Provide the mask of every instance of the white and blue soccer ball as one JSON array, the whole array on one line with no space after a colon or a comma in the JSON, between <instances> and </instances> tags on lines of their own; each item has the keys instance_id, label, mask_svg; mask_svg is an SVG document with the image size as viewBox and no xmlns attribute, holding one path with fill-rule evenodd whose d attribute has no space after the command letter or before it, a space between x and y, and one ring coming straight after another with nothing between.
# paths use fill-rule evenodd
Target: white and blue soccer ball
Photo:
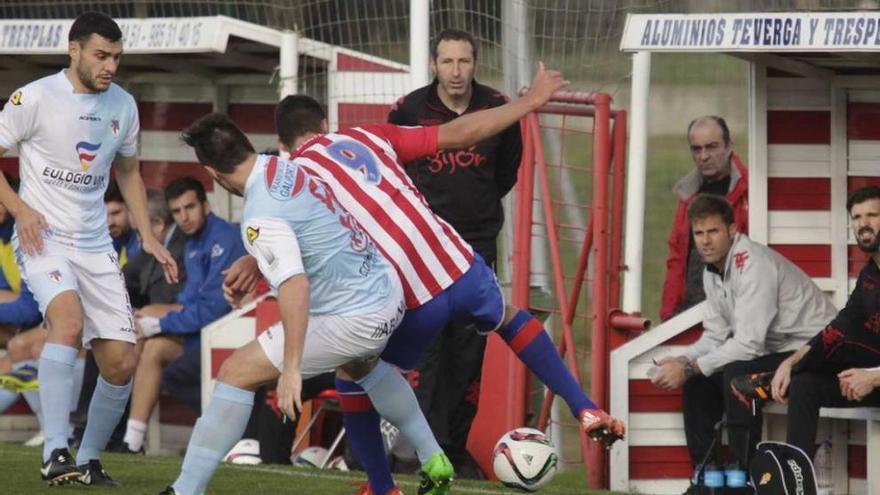
<instances>
[{"instance_id":1,"label":"white and blue soccer ball","mask_svg":"<svg viewBox=\"0 0 880 495\"><path fill-rule=\"evenodd\" d=\"M553 478L557 470L558 453L550 440L543 432L535 429L522 427L514 429L503 435L496 445L493 452L493 467L495 475L506 486L514 490L532 492L549 483Z\"/></svg>"},{"instance_id":2,"label":"white and blue soccer ball","mask_svg":"<svg viewBox=\"0 0 880 495\"><path fill-rule=\"evenodd\" d=\"M254 439L242 439L231 449L224 459L224 462L241 465L257 465L262 463L260 455L260 446L258 441Z\"/></svg>"}]
</instances>

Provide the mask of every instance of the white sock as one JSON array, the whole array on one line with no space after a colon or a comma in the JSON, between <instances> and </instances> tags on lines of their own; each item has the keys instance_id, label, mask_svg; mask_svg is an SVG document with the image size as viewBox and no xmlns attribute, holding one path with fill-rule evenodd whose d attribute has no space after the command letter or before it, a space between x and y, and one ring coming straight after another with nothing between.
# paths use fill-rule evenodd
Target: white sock
<instances>
[{"instance_id":1,"label":"white sock","mask_svg":"<svg viewBox=\"0 0 880 495\"><path fill-rule=\"evenodd\" d=\"M127 422L127 426L123 441L127 444L129 449L133 451L139 451L143 446L145 436L147 429L147 424L141 421L130 419Z\"/></svg>"}]
</instances>

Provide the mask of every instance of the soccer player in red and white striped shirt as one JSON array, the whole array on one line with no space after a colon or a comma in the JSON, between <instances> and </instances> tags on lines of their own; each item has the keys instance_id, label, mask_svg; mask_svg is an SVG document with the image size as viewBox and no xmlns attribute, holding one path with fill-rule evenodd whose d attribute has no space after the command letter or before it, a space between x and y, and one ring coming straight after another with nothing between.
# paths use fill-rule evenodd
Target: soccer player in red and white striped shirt
<instances>
[{"instance_id":1,"label":"soccer player in red and white striped shirt","mask_svg":"<svg viewBox=\"0 0 880 495\"><path fill-rule=\"evenodd\" d=\"M282 145L291 151L290 158L329 185L339 203L354 217L396 268L402 280L409 310L387 345L381 359L406 370L412 369L435 335L451 320L473 322L481 332L496 331L538 377L566 402L591 437L609 444L624 435L624 425L599 409L579 387L538 320L525 311L505 304L492 269L463 241L453 228L432 212L400 165L436 153L438 149L463 147L500 132L545 103L553 93L565 85L560 74L540 67L529 94L505 106L463 116L439 127L403 127L385 124L373 124L326 134L326 120L319 103L306 96L287 97L276 110L276 123ZM386 494L390 486L390 477L379 474L388 467L378 449L378 419L362 387L352 381L337 379L351 442L354 449L372 449L358 457L375 459L377 466L366 466L374 494Z\"/></svg>"},{"instance_id":2,"label":"soccer player in red and white striped shirt","mask_svg":"<svg viewBox=\"0 0 880 495\"><path fill-rule=\"evenodd\" d=\"M344 207L356 217L361 225L395 265L402 279L408 308L416 308L429 301L458 280L471 266L474 256L473 250L449 224L434 214L398 163L435 152L437 148L438 127L403 127L387 124L376 124L342 130L337 133L316 135L308 139L291 154L290 158L327 183ZM292 97L308 103L308 97Z\"/></svg>"}]
</instances>

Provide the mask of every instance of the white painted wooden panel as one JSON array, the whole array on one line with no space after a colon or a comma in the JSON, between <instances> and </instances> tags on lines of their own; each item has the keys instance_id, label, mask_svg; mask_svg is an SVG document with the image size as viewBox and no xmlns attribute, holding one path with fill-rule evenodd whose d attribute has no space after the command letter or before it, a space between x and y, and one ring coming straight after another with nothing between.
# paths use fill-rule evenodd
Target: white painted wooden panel
<instances>
[{"instance_id":1,"label":"white painted wooden panel","mask_svg":"<svg viewBox=\"0 0 880 495\"><path fill-rule=\"evenodd\" d=\"M256 333L255 327L256 321L254 317L242 317L230 321L225 324L221 331L217 331L211 335L211 348L217 348L237 349L255 339Z\"/></svg>"},{"instance_id":2,"label":"white painted wooden panel","mask_svg":"<svg viewBox=\"0 0 880 495\"><path fill-rule=\"evenodd\" d=\"M830 109L830 85L815 78L777 78L767 78L767 105L770 110L801 110Z\"/></svg>"},{"instance_id":3,"label":"white painted wooden panel","mask_svg":"<svg viewBox=\"0 0 880 495\"><path fill-rule=\"evenodd\" d=\"M852 89L848 91L848 101L851 102L880 103L880 90L856 90Z\"/></svg>"},{"instance_id":4,"label":"white painted wooden panel","mask_svg":"<svg viewBox=\"0 0 880 495\"><path fill-rule=\"evenodd\" d=\"M630 413L628 428L630 446L682 446L686 445L682 415L678 413L670 413L653 412L649 413Z\"/></svg>"},{"instance_id":5,"label":"white painted wooden panel","mask_svg":"<svg viewBox=\"0 0 880 495\"><path fill-rule=\"evenodd\" d=\"M770 236L769 244L830 244L830 211L787 211L772 211L768 212Z\"/></svg>"}]
</instances>

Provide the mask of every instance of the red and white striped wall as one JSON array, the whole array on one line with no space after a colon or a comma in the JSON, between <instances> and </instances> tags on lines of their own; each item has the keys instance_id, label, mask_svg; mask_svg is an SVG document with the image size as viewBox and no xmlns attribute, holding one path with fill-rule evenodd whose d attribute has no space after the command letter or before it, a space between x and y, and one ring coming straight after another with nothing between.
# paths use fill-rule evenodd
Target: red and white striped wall
<instances>
[{"instance_id":1,"label":"red and white striped wall","mask_svg":"<svg viewBox=\"0 0 880 495\"><path fill-rule=\"evenodd\" d=\"M765 75L760 67L753 71L750 99L749 185L750 237L777 249L804 270L842 308L857 275L867 258L855 247L845 207L847 194L866 184L880 184L880 90L880 78L815 77L809 78L771 72ZM611 364L612 415L627 418L629 436L612 449L611 478L613 489L657 493L681 493L687 486L692 470L685 440L680 391L667 392L652 385L646 374L654 358L679 354L699 337L702 304L640 336L612 353ZM848 493L866 493L865 423L851 421L842 438L846 440ZM765 435L784 440L784 417L768 415ZM830 423L823 422L818 438L830 437Z\"/></svg>"},{"instance_id":2,"label":"red and white striped wall","mask_svg":"<svg viewBox=\"0 0 880 495\"><path fill-rule=\"evenodd\" d=\"M202 369L202 403L203 409L208 405L215 380L224 361L237 349L249 343L280 319L276 300L265 294L240 309L235 310L206 327L202 331L201 361Z\"/></svg>"},{"instance_id":3,"label":"red and white striped wall","mask_svg":"<svg viewBox=\"0 0 880 495\"><path fill-rule=\"evenodd\" d=\"M274 125L274 108L277 101L277 92L270 85L236 85L221 88L189 83L174 84L168 83L133 84L131 89L138 102L141 126L140 156L143 176L147 187L160 189L177 177L188 175L199 178L205 186L213 209L221 217L237 221L240 217L242 202L216 186L196 160L194 152L180 141L180 132L199 117L213 111L221 111L229 114L248 136L257 151L273 148L277 148ZM225 93L218 98L219 91Z\"/></svg>"},{"instance_id":4,"label":"red and white striped wall","mask_svg":"<svg viewBox=\"0 0 880 495\"><path fill-rule=\"evenodd\" d=\"M880 184L880 91L832 87L831 81L786 77L767 77L767 217L766 242L796 263L822 287L831 292L838 306L845 301L854 280L867 258L856 247L848 225L845 207L846 196L863 185ZM832 113L837 119L832 132ZM832 112L832 96L835 108Z\"/></svg>"}]
</instances>

